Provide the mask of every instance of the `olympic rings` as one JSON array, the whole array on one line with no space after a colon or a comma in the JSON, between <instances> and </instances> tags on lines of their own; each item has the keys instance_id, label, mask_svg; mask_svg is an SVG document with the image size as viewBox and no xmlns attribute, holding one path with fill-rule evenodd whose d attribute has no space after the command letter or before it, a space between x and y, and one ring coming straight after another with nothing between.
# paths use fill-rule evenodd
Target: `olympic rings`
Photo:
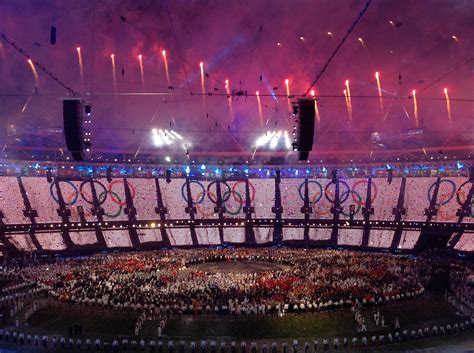
<instances>
[{"instance_id":1,"label":"olympic rings","mask_svg":"<svg viewBox=\"0 0 474 353\"><path fill-rule=\"evenodd\" d=\"M121 206L126 206L127 202L126 200L122 202L119 198L115 198L114 195L118 195L112 191L113 185L120 183L124 184L124 188L126 183L122 180L113 180L109 185L108 190L111 197L111 200L115 203L120 205ZM135 196L135 189L133 185L127 181L126 182L129 187L131 195L131 199L133 200Z\"/></svg>"},{"instance_id":2,"label":"olympic rings","mask_svg":"<svg viewBox=\"0 0 474 353\"><path fill-rule=\"evenodd\" d=\"M341 183L346 186L347 192L342 193L341 196L344 195L345 195L345 199L343 196L339 201L341 204L345 202L349 196L349 194L351 190L349 186L346 181L341 180L337 181L337 183ZM324 192L324 194L327 200L332 203L335 203L335 197L332 201L329 197L328 194L329 193L328 189L330 185L335 184L337 184L332 181L326 185Z\"/></svg>"},{"instance_id":3,"label":"olympic rings","mask_svg":"<svg viewBox=\"0 0 474 353\"><path fill-rule=\"evenodd\" d=\"M84 201L92 205L94 204L94 202L91 196L89 199L84 196L84 190L83 192L84 185L89 184L90 184L90 181L83 181L80 186L79 188L80 194ZM101 186L103 190L100 194L104 193L103 199L101 201L101 196L99 196L99 205L101 205L106 201L108 192L107 188L99 181L97 180L92 180L92 182L97 184Z\"/></svg>"},{"instance_id":4,"label":"olympic rings","mask_svg":"<svg viewBox=\"0 0 474 353\"><path fill-rule=\"evenodd\" d=\"M353 199L354 199L354 195L359 199L353 202L355 202L357 206L357 208L354 213L354 215L358 213L361 209L362 205L362 198L356 191L352 190L350 191L352 198ZM343 211L342 210L342 214L347 217L350 217L350 213L346 213ZM345 193L341 194L341 197L347 193L347 190ZM346 197L346 201L348 198L349 197Z\"/></svg>"},{"instance_id":5,"label":"olympic rings","mask_svg":"<svg viewBox=\"0 0 474 353\"><path fill-rule=\"evenodd\" d=\"M230 190L232 191L228 191L224 192L223 197L224 200L226 199L226 194L228 194L227 200L231 199L230 198L230 194L233 194L233 198L235 199L235 195L237 195L240 201L236 201L239 206L237 210L238 211L233 212L229 211L226 206L226 213L230 214L231 215L236 215L240 213L242 209L243 205L243 199L240 193L236 192L238 191ZM224 205L226 205L225 200L224 203Z\"/></svg>"},{"instance_id":6,"label":"olympic rings","mask_svg":"<svg viewBox=\"0 0 474 353\"><path fill-rule=\"evenodd\" d=\"M70 181L66 180L60 180L62 181L58 181L58 183L63 182L73 187L73 191L74 189L73 193L68 193L67 196L68 196L66 204L71 206L75 204L76 203L78 199L79 193L76 186ZM55 189L55 184L54 182L50 184L50 192L52 199L58 203L59 203L59 199L56 194ZM75 195L72 198L71 195Z\"/></svg>"},{"instance_id":7,"label":"olympic rings","mask_svg":"<svg viewBox=\"0 0 474 353\"><path fill-rule=\"evenodd\" d=\"M460 185L456 193L456 197L457 201L460 206L463 206L466 200L462 201L460 196L461 194L465 196L467 199L467 193L463 191L462 190L463 187L471 182L469 180L467 181L466 181Z\"/></svg>"},{"instance_id":8,"label":"olympic rings","mask_svg":"<svg viewBox=\"0 0 474 353\"><path fill-rule=\"evenodd\" d=\"M249 181L248 180L249 188L251 188L250 204L253 204L256 194L255 186ZM235 192L236 187L241 183L245 183L245 181L241 180L235 183L232 188L232 191ZM237 194L233 193L233 197L236 202L239 202L235 196ZM240 201L241 203L243 202L242 197L240 197ZM225 197L224 198L225 200Z\"/></svg>"},{"instance_id":9,"label":"olympic rings","mask_svg":"<svg viewBox=\"0 0 474 353\"><path fill-rule=\"evenodd\" d=\"M368 180L363 179L365 180L360 180L354 183L352 187L352 191L351 196L353 200L357 205L358 202L360 203L359 205L365 206L366 201L362 201L362 198L358 193L359 201L358 201L354 198L355 193L355 189L359 184L366 183L368 186ZM378 191L376 184L372 180L371 185L371 203L373 203L377 197Z\"/></svg>"},{"instance_id":10,"label":"olympic rings","mask_svg":"<svg viewBox=\"0 0 474 353\"><path fill-rule=\"evenodd\" d=\"M193 180L189 180L189 184L194 183L198 184L202 189L202 192L198 193L199 196L200 194L200 199L199 199L196 201L192 200L192 203L195 204L197 203L198 204L202 203L204 200L205 195L205 191L206 191L204 187L199 181ZM183 198L187 203L188 201L187 194L187 190L185 194L185 192L186 182L184 182L181 188L181 193Z\"/></svg>"},{"instance_id":11,"label":"olympic rings","mask_svg":"<svg viewBox=\"0 0 474 353\"><path fill-rule=\"evenodd\" d=\"M308 195L310 200L310 204L315 204L320 201L321 197L322 199L323 192L321 184L319 182L312 180L308 180L308 190L309 188L309 184L312 183L316 184L319 188L319 194L315 194L316 196L315 195L312 201L311 199L312 197ZM306 182L304 182L300 184L299 189L299 194L300 198L304 201L305 199L304 195L302 192L302 188L304 187L305 183Z\"/></svg>"},{"instance_id":12,"label":"olympic rings","mask_svg":"<svg viewBox=\"0 0 474 353\"><path fill-rule=\"evenodd\" d=\"M99 201L105 194L104 199L104 201L107 197L106 194L109 193L110 193L112 199L112 195L114 195L118 201L119 208L117 212L113 214L104 213L104 215L110 218L114 218L118 217L121 213L123 207L122 202L119 196L115 192L105 190L107 191L102 191L102 192L99 196Z\"/></svg>"},{"instance_id":13,"label":"olympic rings","mask_svg":"<svg viewBox=\"0 0 474 353\"><path fill-rule=\"evenodd\" d=\"M436 206L441 206L445 205L451 201L454 196L456 192L456 186L454 182L448 179L443 179L442 180L441 179L439 183L440 187L442 182L447 183L452 186L452 192L450 196L444 200L443 199L440 203L436 202ZM427 197L428 197L428 201L431 202L432 193L433 189L436 185L436 182L429 187Z\"/></svg>"},{"instance_id":14,"label":"olympic rings","mask_svg":"<svg viewBox=\"0 0 474 353\"><path fill-rule=\"evenodd\" d=\"M207 187L207 194L208 198L212 203L217 204L217 201L216 194L212 193L211 190L211 186L214 184L216 184L216 190L217 188L217 181L213 181L209 183ZM224 196L222 201L225 202L230 198L230 193L231 189L229 185L224 181L220 181L220 183L225 185L226 186L228 191L229 191L227 199L226 200ZM213 195L214 195L214 199L210 196ZM217 189L216 192L217 194Z\"/></svg>"}]
</instances>

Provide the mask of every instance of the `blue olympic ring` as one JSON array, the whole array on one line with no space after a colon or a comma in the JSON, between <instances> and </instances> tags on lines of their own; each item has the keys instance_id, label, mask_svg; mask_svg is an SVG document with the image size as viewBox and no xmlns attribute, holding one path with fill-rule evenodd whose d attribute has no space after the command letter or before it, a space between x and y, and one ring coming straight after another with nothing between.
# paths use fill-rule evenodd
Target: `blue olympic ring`
<instances>
[{"instance_id":1,"label":"blue olympic ring","mask_svg":"<svg viewBox=\"0 0 474 353\"><path fill-rule=\"evenodd\" d=\"M337 183L342 183L347 188L347 192L342 193L341 196L345 194L345 198L343 197L342 196L339 202L341 203L341 204L345 202L349 196L351 189L348 184L344 181L342 180L337 181ZM324 194L327 200L332 203L335 203L335 199L333 200L331 200L328 196L328 189L330 185L335 184L337 184L336 183L332 181L326 185L324 192Z\"/></svg>"},{"instance_id":2,"label":"blue olympic ring","mask_svg":"<svg viewBox=\"0 0 474 353\"><path fill-rule=\"evenodd\" d=\"M441 203L436 202L436 206L442 206L448 204L453 198L456 193L456 187L455 183L451 180L447 179L443 179L439 181L440 186L442 182L450 184L452 188L452 192L450 196L445 200L440 202ZM432 193L433 189L436 185L435 181L429 188L427 193L428 201L431 202Z\"/></svg>"},{"instance_id":3,"label":"blue olympic ring","mask_svg":"<svg viewBox=\"0 0 474 353\"><path fill-rule=\"evenodd\" d=\"M318 182L313 180L308 180L308 190L309 188L309 184L312 183L316 184L319 188L319 194L316 199L317 200L311 201L311 197L309 197L310 201L310 204L315 204L321 200L323 193L322 185ZM302 192L302 188L304 187L305 183L304 181L299 187L299 194L300 198L304 201L305 199L304 195Z\"/></svg>"},{"instance_id":4,"label":"blue olympic ring","mask_svg":"<svg viewBox=\"0 0 474 353\"><path fill-rule=\"evenodd\" d=\"M75 194L73 199L70 203L68 202L65 203L69 205L73 205L77 202L79 194L79 193L76 186L70 181L66 180L60 180L62 181L58 181L58 183L63 182L69 184L74 190L74 191ZM55 186L55 182L52 182L50 185L50 192L51 196L55 202L56 201L59 205L59 199L56 194L53 190L53 189Z\"/></svg>"},{"instance_id":5,"label":"blue olympic ring","mask_svg":"<svg viewBox=\"0 0 474 353\"><path fill-rule=\"evenodd\" d=\"M206 195L206 190L204 186L198 181L194 180L190 180L189 183L195 183L199 185L202 189L202 193L200 193L200 197L199 200L196 201L192 200L192 203L195 204L200 204L204 201L205 193ZM186 182L182 184L181 192L182 196L185 201L188 202L187 195L187 190L185 194Z\"/></svg>"}]
</instances>

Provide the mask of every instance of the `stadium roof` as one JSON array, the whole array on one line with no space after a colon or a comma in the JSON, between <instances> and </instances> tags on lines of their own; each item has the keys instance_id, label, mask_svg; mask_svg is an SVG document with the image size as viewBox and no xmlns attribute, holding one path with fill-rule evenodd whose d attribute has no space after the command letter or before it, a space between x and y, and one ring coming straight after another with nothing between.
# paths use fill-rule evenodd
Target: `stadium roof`
<instances>
[{"instance_id":1,"label":"stadium roof","mask_svg":"<svg viewBox=\"0 0 474 353\"><path fill-rule=\"evenodd\" d=\"M454 1L302 1L259 0L249 1L100 1L84 0L61 2L51 0L43 2L29 1L2 2L0 6L0 32L5 36L0 42L0 112L2 153L20 158L44 151L59 159L65 146L62 134L62 98L68 97L68 91L43 71L43 67L93 106L92 140L95 157L112 154L143 158L154 156L160 163L167 157L179 162L186 160L186 150L193 159L248 159L267 160L278 156L283 163L297 159L288 147L285 130L291 141L293 126L290 101L314 90L319 114L311 160L361 160L379 156L390 158L444 153L466 158L474 149L473 21L474 1ZM56 28L56 44L51 44L51 26ZM354 28L344 40L354 23Z\"/></svg>"}]
</instances>

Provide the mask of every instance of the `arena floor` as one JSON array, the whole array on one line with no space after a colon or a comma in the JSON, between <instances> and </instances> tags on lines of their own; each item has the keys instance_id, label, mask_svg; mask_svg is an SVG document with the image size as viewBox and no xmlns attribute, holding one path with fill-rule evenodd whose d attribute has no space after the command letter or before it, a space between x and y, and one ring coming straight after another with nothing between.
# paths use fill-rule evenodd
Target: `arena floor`
<instances>
[{"instance_id":1,"label":"arena floor","mask_svg":"<svg viewBox=\"0 0 474 353\"><path fill-rule=\"evenodd\" d=\"M288 342L289 346L294 339L299 339L301 353L305 341L311 344L315 337L321 341L323 338L363 336L357 333L354 319L349 310L339 310L326 312L296 315L292 314L281 317L247 317L239 318L210 315L204 316L175 316L170 319L161 339L165 342L173 339L176 343L180 340L200 342L203 337L212 340L229 342L234 340L238 343L255 341L259 344L274 342ZM45 334L68 337L68 327L79 323L84 326L84 336L111 339L118 337L133 337L133 323L137 314L129 313L119 313L108 310L78 309L70 305L51 302L50 306L40 309L30 320L29 332L41 335ZM402 304L389 305L381 309L386 316L396 312L404 322L406 320L408 328L435 322L439 323L448 322L458 318L453 307L448 304L439 293L426 292L424 296ZM474 341L471 330L452 335L398 343L380 347L358 350L349 349L344 351L382 352L389 351L393 352L410 351L435 353L440 352L467 352L474 349ZM156 322L147 322L143 329L141 336L147 339L159 340L156 333ZM10 352L42 352L41 348L19 347L2 341L0 347L15 349ZM370 326L368 335L379 334L384 331ZM370 315L372 311L369 307L363 315ZM50 348L43 352L51 352Z\"/></svg>"},{"instance_id":2,"label":"arena floor","mask_svg":"<svg viewBox=\"0 0 474 353\"><path fill-rule=\"evenodd\" d=\"M209 273L262 273L270 271L278 271L282 270L289 269L291 266L273 262L259 261L249 261L245 262L237 261L232 261L228 262L208 262L196 264L188 265L188 267L192 269L197 271L201 271Z\"/></svg>"}]
</instances>

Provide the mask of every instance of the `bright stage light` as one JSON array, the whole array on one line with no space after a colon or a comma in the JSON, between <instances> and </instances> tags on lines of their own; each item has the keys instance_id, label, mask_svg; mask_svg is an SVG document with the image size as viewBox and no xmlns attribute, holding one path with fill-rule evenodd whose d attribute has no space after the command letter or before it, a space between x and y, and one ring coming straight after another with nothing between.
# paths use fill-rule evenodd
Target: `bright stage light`
<instances>
[{"instance_id":1,"label":"bright stage light","mask_svg":"<svg viewBox=\"0 0 474 353\"><path fill-rule=\"evenodd\" d=\"M205 170L206 168L206 167L203 163L200 168L202 169L200 170Z\"/></svg>"},{"instance_id":2,"label":"bright stage light","mask_svg":"<svg viewBox=\"0 0 474 353\"><path fill-rule=\"evenodd\" d=\"M152 134L152 138L155 146L160 147L164 145L172 145L180 141L185 142L177 145L182 145L184 149L187 149L190 145L180 134L173 130L161 129L154 128L151 130Z\"/></svg>"},{"instance_id":3,"label":"bright stage light","mask_svg":"<svg viewBox=\"0 0 474 353\"><path fill-rule=\"evenodd\" d=\"M281 131L278 131L273 137L270 142L269 145L269 146L271 149L275 149L277 146L282 133Z\"/></svg>"},{"instance_id":4,"label":"bright stage light","mask_svg":"<svg viewBox=\"0 0 474 353\"><path fill-rule=\"evenodd\" d=\"M171 162L171 160L170 156L166 156L165 158L166 162Z\"/></svg>"},{"instance_id":5,"label":"bright stage light","mask_svg":"<svg viewBox=\"0 0 474 353\"><path fill-rule=\"evenodd\" d=\"M284 145L287 150L291 150L292 146L288 131L267 131L266 133L258 138L255 143L255 147L267 147L270 149L276 149L280 147L281 143L280 141L284 140ZM282 134L284 137L282 140Z\"/></svg>"}]
</instances>

